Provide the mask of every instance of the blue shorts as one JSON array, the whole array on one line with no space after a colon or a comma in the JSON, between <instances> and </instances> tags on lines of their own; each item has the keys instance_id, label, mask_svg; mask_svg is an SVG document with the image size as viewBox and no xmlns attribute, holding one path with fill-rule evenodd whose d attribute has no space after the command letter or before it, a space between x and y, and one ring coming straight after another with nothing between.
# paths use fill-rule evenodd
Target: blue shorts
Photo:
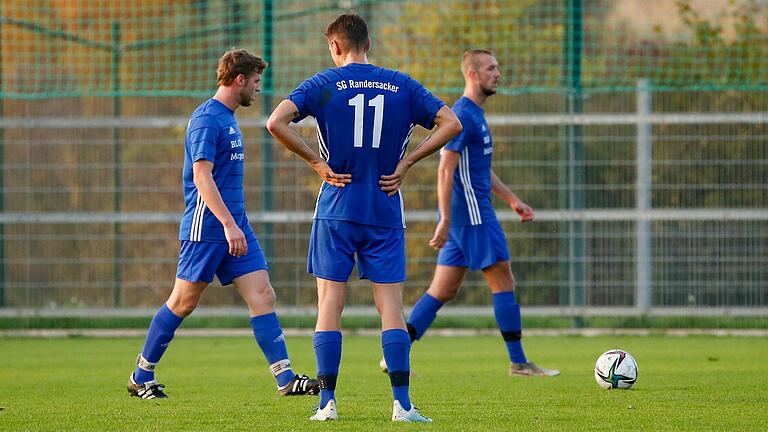
<instances>
[{"instance_id":1,"label":"blue shorts","mask_svg":"<svg viewBox=\"0 0 768 432\"><path fill-rule=\"evenodd\" d=\"M405 250L404 229L373 226L346 221L317 219L313 221L309 246L307 271L319 278L341 282L347 282L356 262L358 266L359 277L377 283L393 283L402 282L406 279L405 264Z\"/></svg>"},{"instance_id":2,"label":"blue shorts","mask_svg":"<svg viewBox=\"0 0 768 432\"><path fill-rule=\"evenodd\" d=\"M235 278L255 271L268 269L264 254L257 239L247 241L248 251L245 256L237 257L230 255L228 243L220 242L195 242L187 240L181 240L181 249L179 255L176 277L180 279L192 282L213 282L214 275L218 277L222 285L230 285Z\"/></svg>"},{"instance_id":3,"label":"blue shorts","mask_svg":"<svg viewBox=\"0 0 768 432\"><path fill-rule=\"evenodd\" d=\"M498 221L492 221L477 225L450 227L448 239L443 247L439 251L437 263L439 265L462 267L467 267L474 271L486 268L500 261L510 260L510 256L505 235Z\"/></svg>"}]
</instances>

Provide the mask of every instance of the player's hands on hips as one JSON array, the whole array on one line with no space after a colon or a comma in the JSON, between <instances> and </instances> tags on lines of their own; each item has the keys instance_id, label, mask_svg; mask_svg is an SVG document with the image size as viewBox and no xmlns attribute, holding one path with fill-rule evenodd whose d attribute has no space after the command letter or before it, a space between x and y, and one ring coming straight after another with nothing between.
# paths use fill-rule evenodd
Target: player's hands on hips
<instances>
[{"instance_id":1,"label":"player's hands on hips","mask_svg":"<svg viewBox=\"0 0 768 432\"><path fill-rule=\"evenodd\" d=\"M401 160L396 167L395 171L389 175L383 175L380 177L379 184L382 191L386 192L389 196L393 196L398 192L409 166L408 164Z\"/></svg>"},{"instance_id":2,"label":"player's hands on hips","mask_svg":"<svg viewBox=\"0 0 768 432\"><path fill-rule=\"evenodd\" d=\"M238 257L243 256L247 254L247 242L244 234L240 228L236 225L228 226L224 225L224 229L225 237L227 240L229 247L229 254Z\"/></svg>"},{"instance_id":3,"label":"player's hands on hips","mask_svg":"<svg viewBox=\"0 0 768 432\"><path fill-rule=\"evenodd\" d=\"M351 174L338 174L334 172L331 168L325 161L320 160L313 163L312 166L322 179L327 183L333 186L340 187L345 187L345 185L351 183Z\"/></svg>"},{"instance_id":4,"label":"player's hands on hips","mask_svg":"<svg viewBox=\"0 0 768 432\"><path fill-rule=\"evenodd\" d=\"M449 223L444 220L441 220L436 227L433 237L429 241L429 245L435 249L438 250L443 247L448 238L449 230Z\"/></svg>"},{"instance_id":5,"label":"player's hands on hips","mask_svg":"<svg viewBox=\"0 0 768 432\"><path fill-rule=\"evenodd\" d=\"M534 220L534 213L531 207L522 201L517 202L510 205L516 213L520 216L522 222L528 222Z\"/></svg>"}]
</instances>

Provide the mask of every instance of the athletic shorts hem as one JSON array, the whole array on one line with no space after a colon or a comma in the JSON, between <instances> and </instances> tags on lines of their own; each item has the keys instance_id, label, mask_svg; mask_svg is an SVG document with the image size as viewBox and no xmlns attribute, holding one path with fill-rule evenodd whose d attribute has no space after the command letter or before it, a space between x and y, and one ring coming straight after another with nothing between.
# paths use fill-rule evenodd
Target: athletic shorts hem
<instances>
[{"instance_id":1,"label":"athletic shorts hem","mask_svg":"<svg viewBox=\"0 0 768 432\"><path fill-rule=\"evenodd\" d=\"M209 284L213 282L213 278L210 280L203 280L205 279L197 280L192 280L192 278L185 275L181 275L177 274L175 277L181 280L183 280L187 282L194 283L204 282Z\"/></svg>"},{"instance_id":2,"label":"athletic shorts hem","mask_svg":"<svg viewBox=\"0 0 768 432\"><path fill-rule=\"evenodd\" d=\"M486 266L479 268L480 269L479 270L483 270L487 269L492 266L499 263L499 262L510 261L510 259L509 258L505 259L501 258L496 261ZM478 270L478 269L474 269L477 270Z\"/></svg>"},{"instance_id":3,"label":"athletic shorts hem","mask_svg":"<svg viewBox=\"0 0 768 432\"><path fill-rule=\"evenodd\" d=\"M269 271L268 267L264 267L264 268L251 269L241 274L233 275L233 277L228 281L220 281L223 287L224 286L229 285L234 283L234 279L253 273L264 270L265 271Z\"/></svg>"},{"instance_id":4,"label":"athletic shorts hem","mask_svg":"<svg viewBox=\"0 0 768 432\"><path fill-rule=\"evenodd\" d=\"M441 262L438 260L436 263L437 266L449 267L462 268L466 269L470 267L466 265L452 264L448 264Z\"/></svg>"},{"instance_id":5,"label":"athletic shorts hem","mask_svg":"<svg viewBox=\"0 0 768 432\"><path fill-rule=\"evenodd\" d=\"M398 278L397 280L388 281L376 280L368 279L371 281L369 282L380 284L387 284L402 283L406 282L407 279L402 279Z\"/></svg>"},{"instance_id":6,"label":"athletic shorts hem","mask_svg":"<svg viewBox=\"0 0 768 432\"><path fill-rule=\"evenodd\" d=\"M349 278L345 279L343 279L332 277L323 276L312 272L307 272L312 275L316 278L337 282L347 283L349 280Z\"/></svg>"}]
</instances>

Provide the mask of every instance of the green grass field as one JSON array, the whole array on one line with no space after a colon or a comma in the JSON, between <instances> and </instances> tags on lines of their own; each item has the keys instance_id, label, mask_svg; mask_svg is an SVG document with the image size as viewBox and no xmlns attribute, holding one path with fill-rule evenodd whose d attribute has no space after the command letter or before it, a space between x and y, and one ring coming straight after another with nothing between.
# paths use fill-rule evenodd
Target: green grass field
<instances>
[{"instance_id":1,"label":"green grass field","mask_svg":"<svg viewBox=\"0 0 768 432\"><path fill-rule=\"evenodd\" d=\"M377 337L345 336L337 397L340 421L328 425L308 421L317 397L279 398L258 347L253 339L236 337L212 339L177 337L158 369L158 379L166 385L170 400L147 401L129 398L124 386L142 341L136 338L114 339L0 339L0 431L30 430L169 431L193 430L284 431L342 430L359 431L420 430L448 431L577 430L646 430L651 431L768 430L768 343L763 338L671 337L537 337L524 340L529 358L543 365L562 369L560 378L508 378L506 356L500 337L426 338L413 346L411 394L416 405L436 422L430 425L393 424L389 420L392 404L388 378L378 370L381 343ZM599 389L591 371L598 354L615 346L630 351L638 361L640 374L637 384L629 391ZM295 337L288 340L295 370L313 374L315 367L310 337Z\"/></svg>"}]
</instances>

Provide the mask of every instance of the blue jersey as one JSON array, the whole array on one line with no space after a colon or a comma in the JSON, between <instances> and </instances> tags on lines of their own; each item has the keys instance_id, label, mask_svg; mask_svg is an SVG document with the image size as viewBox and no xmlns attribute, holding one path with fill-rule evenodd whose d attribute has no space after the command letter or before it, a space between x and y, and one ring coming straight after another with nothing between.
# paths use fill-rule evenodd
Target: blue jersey
<instances>
[{"instance_id":1,"label":"blue jersey","mask_svg":"<svg viewBox=\"0 0 768 432\"><path fill-rule=\"evenodd\" d=\"M183 168L183 180L185 204L185 211L180 225L179 240L218 242L226 242L223 226L213 213L206 206L193 181L193 163L204 159L213 163L212 177L226 206L237 224L244 233L247 239L256 239L248 220L245 209L243 182L244 149L241 132L236 121L233 111L220 102L210 98L195 110L189 121L185 137L185 156Z\"/></svg>"},{"instance_id":2,"label":"blue jersey","mask_svg":"<svg viewBox=\"0 0 768 432\"><path fill-rule=\"evenodd\" d=\"M462 96L454 105L453 109L463 126L463 131L446 145L443 151L448 150L460 153L460 160L454 175L454 179L451 204L451 226L479 225L485 222L496 220L496 216L492 203L491 180L491 164L493 149L493 145L489 128L484 116L483 110L471 100Z\"/></svg>"},{"instance_id":3,"label":"blue jersey","mask_svg":"<svg viewBox=\"0 0 768 432\"><path fill-rule=\"evenodd\" d=\"M299 110L298 122L308 116L316 118L320 155L336 173L347 173L352 175L351 183L342 188L323 183L318 196L314 219L343 220L368 225L396 228L404 228L402 198L399 192L391 197L381 190L378 183L382 175L392 174L405 153L414 125L420 125L431 130L437 112L444 104L408 75L373 65L353 63L319 73L302 83L288 97Z\"/></svg>"}]
</instances>

